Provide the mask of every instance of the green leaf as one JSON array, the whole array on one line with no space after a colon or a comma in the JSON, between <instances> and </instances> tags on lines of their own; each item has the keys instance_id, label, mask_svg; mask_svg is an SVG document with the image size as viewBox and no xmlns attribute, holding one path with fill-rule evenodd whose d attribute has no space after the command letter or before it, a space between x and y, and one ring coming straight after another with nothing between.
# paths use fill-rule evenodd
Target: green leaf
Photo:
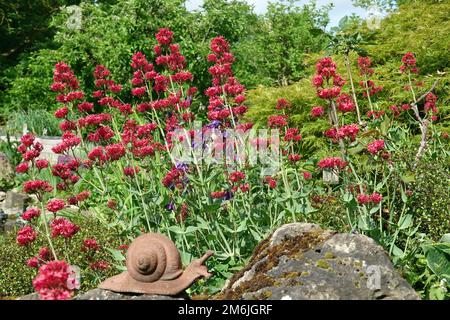
<instances>
[{"instance_id":1,"label":"green leaf","mask_svg":"<svg viewBox=\"0 0 450 320\"><path fill-rule=\"evenodd\" d=\"M398 226L400 230L406 229L410 227L412 224L412 220L413 216L410 214L406 214L408 215L403 216L399 219Z\"/></svg>"},{"instance_id":2,"label":"green leaf","mask_svg":"<svg viewBox=\"0 0 450 320\"><path fill-rule=\"evenodd\" d=\"M448 281L450 281L450 243L435 243L437 244L426 245L422 246L426 257L428 266L438 277L446 279Z\"/></svg>"},{"instance_id":3,"label":"green leaf","mask_svg":"<svg viewBox=\"0 0 450 320\"><path fill-rule=\"evenodd\" d=\"M107 249L111 254L114 260L119 261L125 261L126 259L122 252L122 251L115 249L107 248Z\"/></svg>"}]
</instances>

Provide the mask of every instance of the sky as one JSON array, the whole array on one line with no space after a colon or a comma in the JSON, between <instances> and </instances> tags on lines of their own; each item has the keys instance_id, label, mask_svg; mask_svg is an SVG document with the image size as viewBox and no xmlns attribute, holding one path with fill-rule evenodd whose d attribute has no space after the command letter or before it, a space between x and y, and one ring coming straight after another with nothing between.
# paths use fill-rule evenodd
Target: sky
<instances>
[{"instance_id":1,"label":"sky","mask_svg":"<svg viewBox=\"0 0 450 320\"><path fill-rule=\"evenodd\" d=\"M347 15L354 13L364 18L367 16L366 11L360 8L354 7L351 0L315 0L319 6L325 5L329 3L334 3L334 7L329 14L330 18L330 22L329 27L337 26L340 19ZM267 4L270 0L245 0L250 4L254 5L254 9L256 13L264 13L266 10ZM203 0L187 0L186 6L188 10L193 10L199 8L203 2ZM301 0L296 2L301 5L310 2L306 0ZM274 2L274 0L271 1Z\"/></svg>"}]
</instances>

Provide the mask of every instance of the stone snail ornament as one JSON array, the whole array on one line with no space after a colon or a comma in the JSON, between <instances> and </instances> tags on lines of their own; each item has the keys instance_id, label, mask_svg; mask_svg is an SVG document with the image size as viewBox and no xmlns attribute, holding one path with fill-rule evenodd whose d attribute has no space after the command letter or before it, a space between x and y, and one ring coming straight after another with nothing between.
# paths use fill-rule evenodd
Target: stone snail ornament
<instances>
[{"instance_id":1,"label":"stone snail ornament","mask_svg":"<svg viewBox=\"0 0 450 320\"><path fill-rule=\"evenodd\" d=\"M107 279L100 284L99 288L116 292L127 293L153 294L164 295L176 295L182 292L189 287L200 278L209 278L211 275L204 264L206 260L213 255L213 251L207 251L201 258L194 260L183 270L180 255L174 243L167 237L161 234L153 233L146 233L136 238L130 245L126 255L126 261L127 271Z\"/></svg>"}]
</instances>

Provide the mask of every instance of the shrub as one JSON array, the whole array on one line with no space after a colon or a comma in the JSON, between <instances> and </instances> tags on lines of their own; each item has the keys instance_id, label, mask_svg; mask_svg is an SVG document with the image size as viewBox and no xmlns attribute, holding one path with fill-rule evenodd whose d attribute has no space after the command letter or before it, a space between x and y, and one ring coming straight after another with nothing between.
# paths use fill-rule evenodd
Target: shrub
<instances>
[{"instance_id":1,"label":"shrub","mask_svg":"<svg viewBox=\"0 0 450 320\"><path fill-rule=\"evenodd\" d=\"M443 157L423 162L417 167L415 174L415 180L412 184L412 189L414 193L411 207L415 217L416 223L420 224L420 231L425 233L434 240L438 242L445 233L450 233L450 198L449 196L450 176L448 168Z\"/></svg>"},{"instance_id":2,"label":"shrub","mask_svg":"<svg viewBox=\"0 0 450 320\"><path fill-rule=\"evenodd\" d=\"M118 231L113 228L108 228L101 224L97 219L90 217L91 218L72 217L72 220L76 222L80 227L80 232L67 242L58 244L59 255L66 258L73 265L79 266L81 270L81 292L95 288L100 282L108 277L116 274L121 270L117 262L112 256L108 248L112 249L116 249L121 245L128 242L125 238L121 237ZM37 255L40 248L49 245L44 238L38 238L32 245L24 247L17 245L16 236L15 232L11 232L0 236L0 297L16 297L28 294L34 292L32 281L37 273L37 269L27 266L27 260ZM82 251L83 247L83 241L86 239L95 239L102 248L92 256L92 261L87 261L87 254ZM91 264L99 261L106 261L110 266L105 270L91 270Z\"/></svg>"}]
</instances>

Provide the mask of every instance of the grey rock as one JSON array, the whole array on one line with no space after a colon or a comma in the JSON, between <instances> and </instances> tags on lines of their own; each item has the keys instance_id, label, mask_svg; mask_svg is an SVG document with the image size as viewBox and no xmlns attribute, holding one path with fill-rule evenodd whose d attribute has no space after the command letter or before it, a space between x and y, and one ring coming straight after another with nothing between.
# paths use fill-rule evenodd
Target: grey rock
<instances>
[{"instance_id":1,"label":"grey rock","mask_svg":"<svg viewBox=\"0 0 450 320\"><path fill-rule=\"evenodd\" d=\"M5 199L3 203L2 202L4 212L8 215L11 216L23 213L23 212L27 206L31 198L27 195L19 192L11 191L7 191Z\"/></svg>"},{"instance_id":2,"label":"grey rock","mask_svg":"<svg viewBox=\"0 0 450 320\"><path fill-rule=\"evenodd\" d=\"M367 236L355 234L341 234L326 230L322 230L318 225L299 223L295 223L282 226L260 244L256 249L248 265L231 279L229 283L222 292L219 298L248 300L253 299L288 300L376 300L381 299L418 300L419 296L406 281L397 273L384 249Z\"/></svg>"},{"instance_id":3,"label":"grey rock","mask_svg":"<svg viewBox=\"0 0 450 320\"><path fill-rule=\"evenodd\" d=\"M0 152L0 181L10 181L14 179L14 170L7 156L2 152Z\"/></svg>"},{"instance_id":4,"label":"grey rock","mask_svg":"<svg viewBox=\"0 0 450 320\"><path fill-rule=\"evenodd\" d=\"M2 191L0 191L0 202L5 200L6 196L6 192Z\"/></svg>"},{"instance_id":5,"label":"grey rock","mask_svg":"<svg viewBox=\"0 0 450 320\"><path fill-rule=\"evenodd\" d=\"M99 289L97 288L78 295L73 298L73 300L185 300L190 298L185 294L180 295L175 297L158 295L134 294L130 294L118 293L107 290ZM38 293L33 293L18 298L17 300L40 300Z\"/></svg>"},{"instance_id":6,"label":"grey rock","mask_svg":"<svg viewBox=\"0 0 450 320\"><path fill-rule=\"evenodd\" d=\"M86 292L86 293L76 296L73 300L184 300L188 298L186 295L180 295L175 297L169 296L158 295L136 294L130 294L118 293L111 291L97 288Z\"/></svg>"}]
</instances>

